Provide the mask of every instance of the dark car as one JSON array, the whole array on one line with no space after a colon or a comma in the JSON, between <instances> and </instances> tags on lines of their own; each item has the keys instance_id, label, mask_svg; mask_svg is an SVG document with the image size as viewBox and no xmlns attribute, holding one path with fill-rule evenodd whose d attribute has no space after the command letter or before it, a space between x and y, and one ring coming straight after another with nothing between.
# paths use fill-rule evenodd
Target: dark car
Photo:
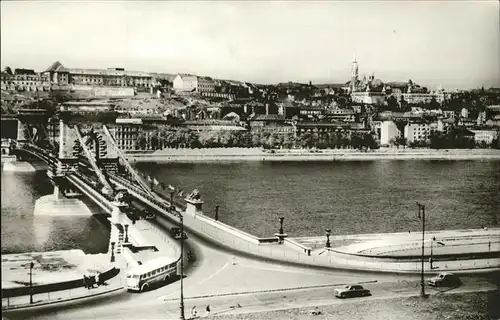
<instances>
[{"instance_id":1,"label":"dark car","mask_svg":"<svg viewBox=\"0 0 500 320\"><path fill-rule=\"evenodd\" d=\"M342 288L335 289L335 296L341 298L353 297L370 296L371 294L369 290L365 289L360 285L347 285Z\"/></svg>"},{"instance_id":2,"label":"dark car","mask_svg":"<svg viewBox=\"0 0 500 320\"><path fill-rule=\"evenodd\" d=\"M181 232L180 228L176 227L175 227L170 230L170 235L175 239L181 239ZM185 239L187 239L187 236L185 232L182 233L182 238Z\"/></svg>"},{"instance_id":3,"label":"dark car","mask_svg":"<svg viewBox=\"0 0 500 320\"><path fill-rule=\"evenodd\" d=\"M437 287L440 286L457 286L461 284L461 282L459 278L455 274L449 273L440 273L440 274L436 276L429 279L428 280L428 285Z\"/></svg>"}]
</instances>

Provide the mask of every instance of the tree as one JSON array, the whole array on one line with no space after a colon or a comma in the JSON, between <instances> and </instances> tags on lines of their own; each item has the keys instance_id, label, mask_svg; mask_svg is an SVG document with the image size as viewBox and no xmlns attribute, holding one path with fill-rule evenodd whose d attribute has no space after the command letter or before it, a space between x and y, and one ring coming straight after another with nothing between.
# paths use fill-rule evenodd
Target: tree
<instances>
[{"instance_id":1,"label":"tree","mask_svg":"<svg viewBox=\"0 0 500 320\"><path fill-rule=\"evenodd\" d=\"M378 147L378 145L374 138L372 134L365 134L363 137L362 142L362 146L366 148L373 149L379 148Z\"/></svg>"},{"instance_id":2,"label":"tree","mask_svg":"<svg viewBox=\"0 0 500 320\"><path fill-rule=\"evenodd\" d=\"M159 136L158 132L154 132L151 136L150 138L151 148L154 150L160 149L161 145L160 137Z\"/></svg>"},{"instance_id":3,"label":"tree","mask_svg":"<svg viewBox=\"0 0 500 320\"><path fill-rule=\"evenodd\" d=\"M500 138L495 138L497 139L493 139L490 146L492 147L490 148L496 149L500 149Z\"/></svg>"},{"instance_id":4,"label":"tree","mask_svg":"<svg viewBox=\"0 0 500 320\"><path fill-rule=\"evenodd\" d=\"M361 149L362 145L362 138L358 135L356 134L351 137L351 146L356 149Z\"/></svg>"},{"instance_id":5,"label":"tree","mask_svg":"<svg viewBox=\"0 0 500 320\"><path fill-rule=\"evenodd\" d=\"M142 131L138 136L136 140L136 141L135 145L136 149L143 150L145 149L147 144L147 140L145 135Z\"/></svg>"},{"instance_id":6,"label":"tree","mask_svg":"<svg viewBox=\"0 0 500 320\"><path fill-rule=\"evenodd\" d=\"M5 66L4 72L8 74L9 75L13 75L11 68L8 66L6 68Z\"/></svg>"}]
</instances>

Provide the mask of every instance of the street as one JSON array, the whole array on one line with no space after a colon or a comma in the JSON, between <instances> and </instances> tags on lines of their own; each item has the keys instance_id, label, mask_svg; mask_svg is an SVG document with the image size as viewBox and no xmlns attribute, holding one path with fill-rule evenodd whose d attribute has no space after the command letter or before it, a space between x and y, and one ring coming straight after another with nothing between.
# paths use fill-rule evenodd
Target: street
<instances>
[{"instance_id":1,"label":"street","mask_svg":"<svg viewBox=\"0 0 500 320\"><path fill-rule=\"evenodd\" d=\"M361 273L344 271L316 269L278 264L232 254L204 242L190 234L186 243L196 256L196 260L186 272L184 283L185 315L188 319L192 307L196 306L202 316L206 306L210 305L213 314L224 313L242 313L283 309L300 306L304 307L343 303L365 299L382 299L418 295L420 291L420 275L403 275L384 273ZM163 319L177 319L179 314L180 281L172 283L148 292L140 293L129 293L124 290L110 296L72 303L42 307L32 311L12 311L3 313L7 319ZM484 276L475 276L461 277L463 283L460 287L453 289L437 288L425 288L428 294L443 294L447 292L463 292L492 290L496 288L495 284ZM353 283L360 283L372 292L371 297L340 300L333 296L334 288ZM158 223L166 227L172 227L169 222L159 219Z\"/></svg>"}]
</instances>

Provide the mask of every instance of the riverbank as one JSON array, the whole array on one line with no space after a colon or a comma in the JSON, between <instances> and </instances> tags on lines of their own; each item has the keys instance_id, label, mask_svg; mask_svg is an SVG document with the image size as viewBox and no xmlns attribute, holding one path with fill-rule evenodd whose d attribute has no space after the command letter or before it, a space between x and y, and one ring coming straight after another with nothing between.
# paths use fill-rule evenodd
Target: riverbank
<instances>
[{"instance_id":1,"label":"riverbank","mask_svg":"<svg viewBox=\"0 0 500 320\"><path fill-rule=\"evenodd\" d=\"M207 148L205 149L166 149L153 152L145 152L141 153L133 152L126 153L127 158L133 162L201 162L224 161L361 161L366 160L370 161L377 160L500 160L500 150L490 149L449 149L444 150L424 149L395 149L391 148L363 151L351 149L307 150L291 149L265 150L258 148Z\"/></svg>"}]
</instances>

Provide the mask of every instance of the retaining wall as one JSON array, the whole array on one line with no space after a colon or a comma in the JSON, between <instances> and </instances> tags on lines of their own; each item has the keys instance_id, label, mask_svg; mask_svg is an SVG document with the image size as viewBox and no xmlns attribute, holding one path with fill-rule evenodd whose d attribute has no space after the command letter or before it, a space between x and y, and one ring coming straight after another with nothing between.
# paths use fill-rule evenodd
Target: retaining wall
<instances>
[{"instance_id":1,"label":"retaining wall","mask_svg":"<svg viewBox=\"0 0 500 320\"><path fill-rule=\"evenodd\" d=\"M71 289L84 286L83 277L78 279L63 282L31 286L33 294L43 293ZM30 295L30 289L29 285L24 287L19 287L2 289L2 298ZM100 274L100 279L106 281L114 277L119 274L120 270L114 267Z\"/></svg>"}]
</instances>

